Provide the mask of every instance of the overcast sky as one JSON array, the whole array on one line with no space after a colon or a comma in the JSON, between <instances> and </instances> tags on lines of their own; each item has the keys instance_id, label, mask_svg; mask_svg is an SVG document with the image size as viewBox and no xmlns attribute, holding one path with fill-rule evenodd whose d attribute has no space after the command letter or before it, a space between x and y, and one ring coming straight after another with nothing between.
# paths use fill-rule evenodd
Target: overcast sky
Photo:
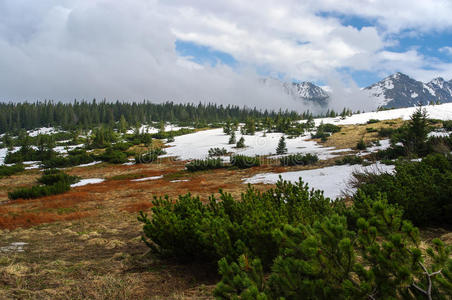
<instances>
[{"instance_id":1,"label":"overcast sky","mask_svg":"<svg viewBox=\"0 0 452 300\"><path fill-rule=\"evenodd\" d=\"M47 99L61 100L103 98L111 100L200 101L256 105L275 108L293 105L276 91L261 88L256 79L262 77L275 77L284 80L311 81L320 85L341 86L354 88L363 87L397 71L403 72L419 80L428 81L435 77L441 76L448 80L452 79L452 0L357 0L353 1L317 0L283 0L271 1L235 0L223 1L201 0L197 1L177 0L0 0L0 99L4 101Z\"/></svg>"}]
</instances>

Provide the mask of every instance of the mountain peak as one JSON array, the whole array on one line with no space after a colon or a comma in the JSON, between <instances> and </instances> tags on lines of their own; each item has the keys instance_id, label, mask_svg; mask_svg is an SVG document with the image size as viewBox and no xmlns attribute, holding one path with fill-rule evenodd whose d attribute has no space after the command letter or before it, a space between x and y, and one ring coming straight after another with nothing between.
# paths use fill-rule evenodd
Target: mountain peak
<instances>
[{"instance_id":1,"label":"mountain peak","mask_svg":"<svg viewBox=\"0 0 452 300\"><path fill-rule=\"evenodd\" d=\"M307 81L299 82L283 82L277 79L271 78L260 79L262 83L268 86L277 87L281 88L285 93L289 95L296 100L315 102L325 106L329 98L329 94L325 90L318 86L312 83Z\"/></svg>"},{"instance_id":2,"label":"mountain peak","mask_svg":"<svg viewBox=\"0 0 452 300\"><path fill-rule=\"evenodd\" d=\"M425 105L433 101L452 102L452 82L448 82L440 77L434 79L427 83L424 83L416 80L400 72L397 72L374 84L364 89L368 91L370 97L375 98L379 105L385 107L393 107L397 108L402 107L407 107L419 104Z\"/></svg>"}]
</instances>

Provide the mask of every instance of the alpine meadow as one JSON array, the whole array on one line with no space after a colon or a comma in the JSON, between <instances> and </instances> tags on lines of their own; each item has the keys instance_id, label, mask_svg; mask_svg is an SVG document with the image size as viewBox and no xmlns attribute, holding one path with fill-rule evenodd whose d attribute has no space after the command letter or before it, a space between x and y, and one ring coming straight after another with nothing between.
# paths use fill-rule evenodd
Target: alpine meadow
<instances>
[{"instance_id":1,"label":"alpine meadow","mask_svg":"<svg viewBox=\"0 0 452 300\"><path fill-rule=\"evenodd\" d=\"M291 1L144 1L67 0L31 1L0 0L0 299L194 299L267 300L326 299L452 299L452 34L452 2L445 0L419 1Z\"/></svg>"}]
</instances>

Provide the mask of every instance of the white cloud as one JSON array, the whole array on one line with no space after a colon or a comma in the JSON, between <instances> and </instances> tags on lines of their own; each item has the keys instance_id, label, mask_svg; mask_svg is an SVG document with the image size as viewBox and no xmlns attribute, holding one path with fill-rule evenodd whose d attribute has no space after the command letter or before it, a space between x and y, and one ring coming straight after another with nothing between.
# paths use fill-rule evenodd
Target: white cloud
<instances>
[{"instance_id":1,"label":"white cloud","mask_svg":"<svg viewBox=\"0 0 452 300\"><path fill-rule=\"evenodd\" d=\"M447 47L443 47L439 49L440 52L445 53L449 55L452 55L452 47L445 46Z\"/></svg>"},{"instance_id":2,"label":"white cloud","mask_svg":"<svg viewBox=\"0 0 452 300\"><path fill-rule=\"evenodd\" d=\"M273 90L257 85L256 68L265 69L272 73L285 73L287 77L302 80L323 80L337 77L336 70L342 68L383 72L402 71L423 77L435 72L443 76L450 75L448 64L427 58L414 49L400 53L386 51L385 47L395 42L398 31L407 29L423 31L450 28L452 21L449 17L452 11L449 1L341 1L323 0L306 2L294 0L228 1L134 0L126 1L90 0L44 0L40 1L22 0L2 0L0 6L0 99L36 99L51 98L58 99L89 98L128 99L139 100L216 101L226 103L256 105L276 108L280 106L298 108L299 104ZM188 57L181 57L176 53L174 44L177 39L197 43L231 54L239 63L236 69L220 64L212 66L195 63ZM336 18L319 16L318 11L331 11L356 15L374 19L377 25L359 29L344 25Z\"/></svg>"}]
</instances>

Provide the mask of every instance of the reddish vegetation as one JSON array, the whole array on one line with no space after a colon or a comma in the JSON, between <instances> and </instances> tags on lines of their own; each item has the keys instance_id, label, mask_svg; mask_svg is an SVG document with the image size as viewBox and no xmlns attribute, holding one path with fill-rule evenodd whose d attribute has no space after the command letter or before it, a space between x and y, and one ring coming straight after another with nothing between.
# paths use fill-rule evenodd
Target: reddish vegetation
<instances>
[{"instance_id":1,"label":"reddish vegetation","mask_svg":"<svg viewBox=\"0 0 452 300\"><path fill-rule=\"evenodd\" d=\"M18 200L7 202L0 206L0 228L6 228L27 227L44 223L82 218L101 213L124 211L134 213L143 210L148 210L152 205L151 199L155 196L168 195L174 199L179 195L189 193L200 196L202 200L207 200L210 195L218 193L220 188L237 196L248 187L242 183L242 178L262 171L272 171L272 167L262 167L245 170L233 170L223 169L206 172L190 173L183 171L185 162L168 161L160 164L126 166L122 165L104 165L82 168L74 168L68 173L85 178L115 178L115 176L146 177L165 175L163 179L142 181L133 181L129 179L117 180L107 180L98 184L92 184L75 188L64 194L28 200ZM0 186L5 190L10 190L22 185L34 183L36 173L19 175L14 182L7 178L0 180ZM2 193L0 199L6 201L8 197ZM259 188L268 188L268 186L255 186ZM184 181L171 182L174 180L188 180Z\"/></svg>"},{"instance_id":2,"label":"reddish vegetation","mask_svg":"<svg viewBox=\"0 0 452 300\"><path fill-rule=\"evenodd\" d=\"M132 213L148 210L151 206L152 208L152 202L150 201L139 201L137 202L132 202L127 204L123 206L122 210Z\"/></svg>"},{"instance_id":3,"label":"reddish vegetation","mask_svg":"<svg viewBox=\"0 0 452 300\"><path fill-rule=\"evenodd\" d=\"M29 212L24 212L17 215L4 215L0 216L0 228L13 229L19 227L28 227L40 224L48 223L57 221L61 221L78 219L87 217L93 215L93 212L75 212L63 214L52 213L46 212L35 212L37 213Z\"/></svg>"}]
</instances>

